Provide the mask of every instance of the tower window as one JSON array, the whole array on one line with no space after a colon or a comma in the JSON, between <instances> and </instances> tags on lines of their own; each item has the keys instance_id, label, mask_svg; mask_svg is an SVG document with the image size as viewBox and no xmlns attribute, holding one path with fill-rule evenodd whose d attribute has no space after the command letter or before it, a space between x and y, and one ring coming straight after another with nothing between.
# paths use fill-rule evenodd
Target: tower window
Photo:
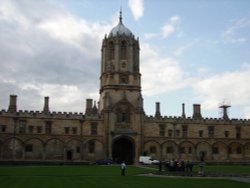
<instances>
[{"instance_id":1,"label":"tower window","mask_svg":"<svg viewBox=\"0 0 250 188\"><path fill-rule=\"evenodd\" d=\"M121 46L121 58L122 60L126 59L127 49L126 41L122 41Z\"/></svg>"},{"instance_id":2,"label":"tower window","mask_svg":"<svg viewBox=\"0 0 250 188\"><path fill-rule=\"evenodd\" d=\"M110 42L109 45L109 58L110 60L114 59L114 46L113 42Z\"/></svg>"},{"instance_id":3,"label":"tower window","mask_svg":"<svg viewBox=\"0 0 250 188\"><path fill-rule=\"evenodd\" d=\"M121 76L120 77L120 83L123 84L128 84L128 76L127 75L123 75Z\"/></svg>"}]
</instances>

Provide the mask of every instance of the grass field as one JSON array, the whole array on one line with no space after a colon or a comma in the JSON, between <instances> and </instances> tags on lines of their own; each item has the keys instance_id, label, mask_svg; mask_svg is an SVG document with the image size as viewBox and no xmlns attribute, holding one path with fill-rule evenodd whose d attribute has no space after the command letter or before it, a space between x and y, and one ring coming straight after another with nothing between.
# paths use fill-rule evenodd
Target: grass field
<instances>
[{"instance_id":1,"label":"grass field","mask_svg":"<svg viewBox=\"0 0 250 188\"><path fill-rule=\"evenodd\" d=\"M125 177L120 176L120 166L40 166L34 167L36 166L21 167L17 166L15 167L0 167L0 188L89 188L148 188L167 188L165 187L174 188L181 188L185 187L198 188L202 187L203 188L219 187L234 188L238 186L248 188L249 184L229 180L209 179L175 179L167 178L147 177L135 176L138 174L149 173L155 170L141 168L133 166L128 166Z\"/></svg>"}]
</instances>

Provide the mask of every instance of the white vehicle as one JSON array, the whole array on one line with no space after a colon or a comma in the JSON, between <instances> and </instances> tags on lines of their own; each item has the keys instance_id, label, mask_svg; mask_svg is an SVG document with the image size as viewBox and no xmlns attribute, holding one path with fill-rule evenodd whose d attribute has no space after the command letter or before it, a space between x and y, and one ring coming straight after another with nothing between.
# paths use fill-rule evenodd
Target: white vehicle
<instances>
[{"instance_id":1,"label":"white vehicle","mask_svg":"<svg viewBox=\"0 0 250 188\"><path fill-rule=\"evenodd\" d=\"M159 164L159 161L157 160L152 159L152 157L148 156L140 156L139 159L139 163L144 164Z\"/></svg>"}]
</instances>

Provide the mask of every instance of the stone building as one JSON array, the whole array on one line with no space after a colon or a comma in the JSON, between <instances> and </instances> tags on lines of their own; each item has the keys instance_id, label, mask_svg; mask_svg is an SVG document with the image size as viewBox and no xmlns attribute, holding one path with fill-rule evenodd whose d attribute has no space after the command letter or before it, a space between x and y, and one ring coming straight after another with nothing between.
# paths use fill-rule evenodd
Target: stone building
<instances>
[{"instance_id":1,"label":"stone building","mask_svg":"<svg viewBox=\"0 0 250 188\"><path fill-rule=\"evenodd\" d=\"M99 159L112 158L118 162L124 160L128 163L137 163L140 155L148 155L159 160L181 159L197 161L201 160L219 162L243 162L250 161L250 120L230 119L227 114L227 106L222 106L225 115L219 119L202 117L200 104L193 104L193 117L185 117L185 105L182 106L182 114L177 117L162 117L160 109L160 102L155 103L155 116L147 116L143 109L143 98L141 94L141 80L139 50L140 52L139 40L135 38L132 32L124 26L121 14L118 23L103 39L101 53L100 98L97 105L92 99L87 99L85 113L73 113L51 112L49 106L49 97L44 97L44 107L42 111L29 111L17 110L17 95L10 95L8 110L0 110L0 161L95 161Z\"/></svg>"}]
</instances>

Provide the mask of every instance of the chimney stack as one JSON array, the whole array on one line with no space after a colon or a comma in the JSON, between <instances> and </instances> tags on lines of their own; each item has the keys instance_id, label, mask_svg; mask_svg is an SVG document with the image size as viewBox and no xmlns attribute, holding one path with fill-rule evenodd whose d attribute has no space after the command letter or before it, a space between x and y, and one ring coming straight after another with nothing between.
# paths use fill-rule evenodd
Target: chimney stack
<instances>
[{"instance_id":1,"label":"chimney stack","mask_svg":"<svg viewBox=\"0 0 250 188\"><path fill-rule=\"evenodd\" d=\"M155 117L159 118L161 116L160 107L160 103L158 102L156 102L156 108Z\"/></svg>"},{"instance_id":2,"label":"chimney stack","mask_svg":"<svg viewBox=\"0 0 250 188\"><path fill-rule=\"evenodd\" d=\"M193 118L202 118L201 114L200 105L201 104L193 104Z\"/></svg>"},{"instance_id":3,"label":"chimney stack","mask_svg":"<svg viewBox=\"0 0 250 188\"><path fill-rule=\"evenodd\" d=\"M186 118L185 111L185 105L186 104L182 103L182 118Z\"/></svg>"},{"instance_id":4,"label":"chimney stack","mask_svg":"<svg viewBox=\"0 0 250 188\"><path fill-rule=\"evenodd\" d=\"M8 112L13 113L17 111L17 95L10 95L9 101L9 105Z\"/></svg>"},{"instance_id":5,"label":"chimney stack","mask_svg":"<svg viewBox=\"0 0 250 188\"><path fill-rule=\"evenodd\" d=\"M86 109L85 114L87 115L91 115L92 113L93 100L91 99L86 99Z\"/></svg>"},{"instance_id":6,"label":"chimney stack","mask_svg":"<svg viewBox=\"0 0 250 188\"><path fill-rule=\"evenodd\" d=\"M44 113L48 113L49 111L49 97L47 96L45 97L44 98L44 106L43 111Z\"/></svg>"}]
</instances>

